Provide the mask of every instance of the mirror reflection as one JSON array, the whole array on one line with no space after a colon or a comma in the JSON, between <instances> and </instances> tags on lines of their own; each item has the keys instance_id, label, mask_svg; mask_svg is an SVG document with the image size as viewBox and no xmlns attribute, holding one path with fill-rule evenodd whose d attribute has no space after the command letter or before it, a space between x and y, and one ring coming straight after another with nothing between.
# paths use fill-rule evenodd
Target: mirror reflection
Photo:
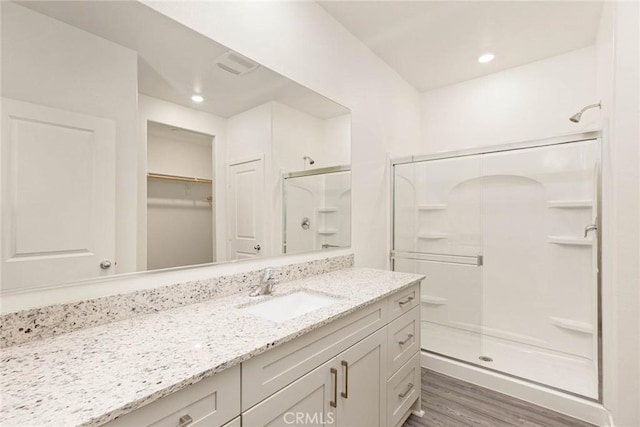
<instances>
[{"instance_id":1,"label":"mirror reflection","mask_svg":"<svg viewBox=\"0 0 640 427\"><path fill-rule=\"evenodd\" d=\"M2 2L2 292L13 292L121 274L350 246L350 112L346 108L185 27L138 2L38 1L34 2ZM308 218L308 228L301 226L302 218Z\"/></svg>"}]
</instances>

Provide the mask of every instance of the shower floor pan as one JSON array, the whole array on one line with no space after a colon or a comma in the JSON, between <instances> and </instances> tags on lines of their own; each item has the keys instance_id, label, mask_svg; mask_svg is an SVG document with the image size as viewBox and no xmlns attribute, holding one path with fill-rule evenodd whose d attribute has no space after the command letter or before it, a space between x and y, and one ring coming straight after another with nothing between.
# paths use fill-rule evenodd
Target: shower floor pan
<instances>
[{"instance_id":1,"label":"shower floor pan","mask_svg":"<svg viewBox=\"0 0 640 427\"><path fill-rule=\"evenodd\" d=\"M541 348L488 336L480 336L479 334L429 322L422 322L421 339L423 349L517 377L593 399L598 399L598 376L594 361L580 357L551 351L546 351ZM485 361L479 358L491 358L491 361Z\"/></svg>"}]
</instances>

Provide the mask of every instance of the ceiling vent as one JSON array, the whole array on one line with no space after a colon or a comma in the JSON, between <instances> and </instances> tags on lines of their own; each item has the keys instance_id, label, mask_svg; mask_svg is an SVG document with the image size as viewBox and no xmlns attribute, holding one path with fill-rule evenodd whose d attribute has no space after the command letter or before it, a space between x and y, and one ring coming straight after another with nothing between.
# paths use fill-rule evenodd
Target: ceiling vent
<instances>
[{"instance_id":1,"label":"ceiling vent","mask_svg":"<svg viewBox=\"0 0 640 427\"><path fill-rule=\"evenodd\" d=\"M228 72L238 76L242 76L256 69L259 65L259 64L233 51L228 51L215 59L215 62L218 67Z\"/></svg>"}]
</instances>

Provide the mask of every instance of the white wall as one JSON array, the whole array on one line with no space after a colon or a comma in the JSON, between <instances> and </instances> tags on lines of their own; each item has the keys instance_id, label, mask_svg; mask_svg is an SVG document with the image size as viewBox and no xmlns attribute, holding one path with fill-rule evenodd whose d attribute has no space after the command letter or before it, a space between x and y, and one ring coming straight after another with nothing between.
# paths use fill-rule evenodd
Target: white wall
<instances>
[{"instance_id":1,"label":"white wall","mask_svg":"<svg viewBox=\"0 0 640 427\"><path fill-rule=\"evenodd\" d=\"M138 154L139 163L135 180L138 184L138 192L141 196L137 200L139 213L137 227L138 241L146 243L139 245L137 257L137 266L139 271L146 271L147 261L147 199L147 181L146 177L147 169L147 125L148 121L169 125L209 135L214 137L212 153L215 173L213 186L213 203L215 212L212 219L214 227L218 230L226 230L226 218L224 202L224 197L226 185L225 172L226 142L226 121L222 118L209 113L196 110L144 95L140 94L138 98L139 111L138 116ZM216 232L215 252L217 260L226 260L226 244L224 232Z\"/></svg>"},{"instance_id":2,"label":"white wall","mask_svg":"<svg viewBox=\"0 0 640 427\"><path fill-rule=\"evenodd\" d=\"M136 271L136 222L137 188L129 183L135 182L138 154L136 145L131 143L136 137L137 56L135 52L10 2L2 2L2 96L47 106L116 120L116 128L116 247L117 273Z\"/></svg>"},{"instance_id":3,"label":"white wall","mask_svg":"<svg viewBox=\"0 0 640 427\"><path fill-rule=\"evenodd\" d=\"M576 125L567 119L584 106L597 102L596 85L596 52L594 46L578 50L493 74L426 92L421 95L422 129L422 146L419 153L446 151L542 138L597 127L599 123L599 113L594 110L585 113L581 122Z\"/></svg>"},{"instance_id":4,"label":"white wall","mask_svg":"<svg viewBox=\"0 0 640 427\"><path fill-rule=\"evenodd\" d=\"M345 114L324 120L323 128L322 149L322 154L326 156L330 157L331 161L330 165L347 165L351 163L351 114Z\"/></svg>"},{"instance_id":5,"label":"white wall","mask_svg":"<svg viewBox=\"0 0 640 427\"><path fill-rule=\"evenodd\" d=\"M640 306L640 179L640 44L640 4L636 2L605 3L597 41L598 55L598 94L603 100L603 118L606 148L604 154L603 189L603 315L604 405L611 410L616 426L633 427L640 425Z\"/></svg>"},{"instance_id":6,"label":"white wall","mask_svg":"<svg viewBox=\"0 0 640 427\"><path fill-rule=\"evenodd\" d=\"M174 19L257 61L279 73L330 98L352 110L352 138L353 246L357 265L383 268L388 265L389 236L389 192L387 162L387 153L408 154L417 152L419 139L419 98L416 90L403 80L380 59L314 2L206 2L190 3L149 1L145 3Z\"/></svg>"}]
</instances>

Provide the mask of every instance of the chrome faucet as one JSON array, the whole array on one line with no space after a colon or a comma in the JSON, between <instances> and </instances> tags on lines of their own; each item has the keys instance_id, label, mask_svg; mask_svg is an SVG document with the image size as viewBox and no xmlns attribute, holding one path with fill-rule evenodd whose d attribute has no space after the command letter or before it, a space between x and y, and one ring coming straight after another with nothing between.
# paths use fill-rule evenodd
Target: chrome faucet
<instances>
[{"instance_id":1,"label":"chrome faucet","mask_svg":"<svg viewBox=\"0 0 640 427\"><path fill-rule=\"evenodd\" d=\"M278 279L273 275L280 270L272 268L267 268L265 270L260 283L250 294L251 298L252 297L263 295L269 295L272 293L274 285L278 284Z\"/></svg>"}]
</instances>

